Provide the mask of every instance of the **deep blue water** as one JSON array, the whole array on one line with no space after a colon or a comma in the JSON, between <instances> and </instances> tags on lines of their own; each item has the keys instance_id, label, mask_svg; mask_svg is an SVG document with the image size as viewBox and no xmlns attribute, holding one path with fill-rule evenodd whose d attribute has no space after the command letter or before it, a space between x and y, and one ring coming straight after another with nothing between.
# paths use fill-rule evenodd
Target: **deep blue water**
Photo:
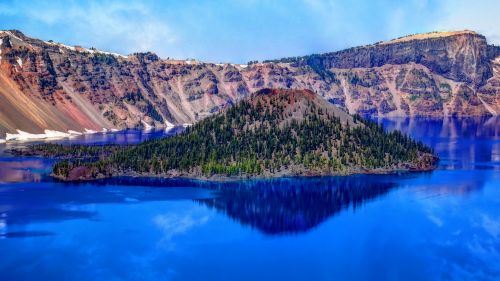
<instances>
[{"instance_id":1,"label":"deep blue water","mask_svg":"<svg viewBox=\"0 0 500 281\"><path fill-rule=\"evenodd\" d=\"M68 184L53 182L47 175L53 162L49 159L0 156L0 280L500 280L500 118L464 119L451 118L447 119L378 119L388 130L399 129L432 146L441 157L440 168L434 172L402 175L298 178L220 183L181 180L118 179L82 184ZM128 131L116 134L85 136L69 141L81 143L135 143L151 138L166 135L163 131L148 132Z\"/></svg>"}]
</instances>

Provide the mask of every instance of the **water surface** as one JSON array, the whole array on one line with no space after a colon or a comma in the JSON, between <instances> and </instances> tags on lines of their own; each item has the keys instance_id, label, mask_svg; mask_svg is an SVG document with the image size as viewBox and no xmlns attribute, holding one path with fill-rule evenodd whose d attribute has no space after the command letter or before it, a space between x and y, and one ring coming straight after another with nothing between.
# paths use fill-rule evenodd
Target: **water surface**
<instances>
[{"instance_id":1,"label":"water surface","mask_svg":"<svg viewBox=\"0 0 500 281\"><path fill-rule=\"evenodd\" d=\"M0 280L499 280L500 274L500 122L498 118L401 119L376 119L390 130L399 129L432 146L442 159L438 170L428 173L376 176L293 178L216 183L186 180L163 180L122 178L83 184L70 184L55 182L48 176L53 160L40 158L18 158L0 154ZM110 143L134 143L165 135L164 131L148 132L128 131L115 134L86 136L62 142L99 144Z\"/></svg>"}]
</instances>

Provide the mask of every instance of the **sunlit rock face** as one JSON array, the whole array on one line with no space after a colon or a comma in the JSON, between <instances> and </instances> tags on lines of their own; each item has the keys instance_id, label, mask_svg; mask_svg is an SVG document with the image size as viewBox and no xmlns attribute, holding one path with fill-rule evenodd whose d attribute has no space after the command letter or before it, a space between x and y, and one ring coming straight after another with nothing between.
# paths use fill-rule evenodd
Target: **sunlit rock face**
<instances>
[{"instance_id":1,"label":"sunlit rock face","mask_svg":"<svg viewBox=\"0 0 500 281\"><path fill-rule=\"evenodd\" d=\"M48 129L64 132L121 128L190 124L233 104L250 93L263 88L309 89L349 112L380 116L400 116L495 115L500 112L499 90L500 86L500 51L498 47L488 46L485 37L470 31L414 35L372 45L332 53L243 65L202 63L197 61L164 60L151 53L141 53L124 56L81 47L74 47L30 38L17 31L0 31L0 140L6 132L13 133L20 130L35 134Z\"/></svg>"}]
</instances>

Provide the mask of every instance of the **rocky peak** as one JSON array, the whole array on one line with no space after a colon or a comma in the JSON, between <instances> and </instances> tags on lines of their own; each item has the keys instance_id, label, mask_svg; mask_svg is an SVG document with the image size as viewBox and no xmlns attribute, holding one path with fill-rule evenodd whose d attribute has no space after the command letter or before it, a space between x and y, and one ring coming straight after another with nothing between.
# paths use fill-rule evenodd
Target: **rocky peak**
<instances>
[{"instance_id":1,"label":"rocky peak","mask_svg":"<svg viewBox=\"0 0 500 281\"><path fill-rule=\"evenodd\" d=\"M340 118L342 123L349 123L349 125L354 125L354 121L352 117L342 110L320 97L312 91L308 90L284 89L271 89L265 88L254 93L246 99L256 108L260 108L260 111L265 110L273 111L280 110L285 113L281 115L283 119L281 123L286 123L293 119L298 120L303 120L310 112L318 110L327 116L329 114Z\"/></svg>"},{"instance_id":2,"label":"rocky peak","mask_svg":"<svg viewBox=\"0 0 500 281\"><path fill-rule=\"evenodd\" d=\"M398 65L412 63L424 65L432 71L455 81L464 82L476 86L483 85L492 75L489 56L490 52L485 37L475 32L466 30L455 32L436 32L406 36L386 42L380 42L376 44L352 48L336 52L271 61L276 62L281 61L294 63L296 65L310 65L313 69L326 70L334 68L338 69L367 68L379 67L389 64Z\"/></svg>"},{"instance_id":3,"label":"rocky peak","mask_svg":"<svg viewBox=\"0 0 500 281\"><path fill-rule=\"evenodd\" d=\"M305 90L290 94L287 90L263 90L261 99L278 96L288 103L289 95L307 103L307 97L317 94L332 103L324 106L344 108L347 112L379 116L431 116L500 114L500 47L488 46L484 37L474 32L431 33L423 35L412 35L386 42L331 53L241 65L204 63L191 60L161 59L153 53L137 53L127 57L94 49L29 38L19 31L8 30L0 32L0 140L6 132L15 133L17 129L32 133L40 133L46 129L62 131L72 130L78 131L145 126L191 124L232 105L252 93L265 88Z\"/></svg>"}]
</instances>

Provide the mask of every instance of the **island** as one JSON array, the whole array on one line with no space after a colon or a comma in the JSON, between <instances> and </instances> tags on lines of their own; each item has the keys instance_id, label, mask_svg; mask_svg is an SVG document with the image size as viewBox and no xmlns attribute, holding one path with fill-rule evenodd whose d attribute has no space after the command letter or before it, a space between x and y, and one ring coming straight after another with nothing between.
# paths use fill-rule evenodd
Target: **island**
<instances>
[{"instance_id":1,"label":"island","mask_svg":"<svg viewBox=\"0 0 500 281\"><path fill-rule=\"evenodd\" d=\"M252 94L219 113L202 120L175 136L152 140L140 144L121 147L111 146L89 147L85 145L64 146L55 144L31 146L27 149L15 152L19 154L54 156L63 159L54 166L52 174L55 178L65 181L91 180L119 176L138 176L179 177L214 180L224 180L250 178L267 178L287 176L317 176L426 171L435 169L438 159L431 148L397 131L387 132L375 122L364 119L357 115L350 115L313 92L308 90L274 89L263 89Z\"/></svg>"}]
</instances>

